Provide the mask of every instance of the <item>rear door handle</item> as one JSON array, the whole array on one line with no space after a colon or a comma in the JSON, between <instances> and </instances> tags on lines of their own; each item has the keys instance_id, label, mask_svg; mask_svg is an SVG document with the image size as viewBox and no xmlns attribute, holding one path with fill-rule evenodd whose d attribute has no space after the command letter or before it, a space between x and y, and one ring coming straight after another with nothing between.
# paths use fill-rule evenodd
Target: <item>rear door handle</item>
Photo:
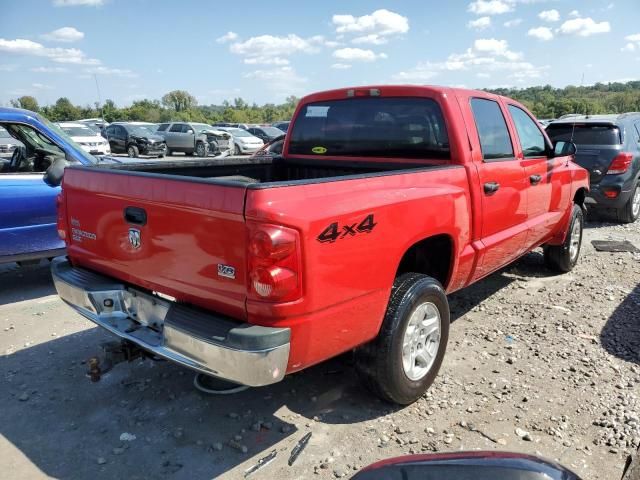
<instances>
[{"instance_id":1,"label":"rear door handle","mask_svg":"<svg viewBox=\"0 0 640 480\"><path fill-rule=\"evenodd\" d=\"M536 175L532 175L528 178L530 178L530 182L532 185L536 185L537 184L541 181L542 177L543 176L539 175L535 174Z\"/></svg>"},{"instance_id":2,"label":"rear door handle","mask_svg":"<svg viewBox=\"0 0 640 480\"><path fill-rule=\"evenodd\" d=\"M147 214L145 210L141 208L129 206L124 209L124 217L126 222L131 224L138 225L145 225L147 221Z\"/></svg>"},{"instance_id":3,"label":"rear door handle","mask_svg":"<svg viewBox=\"0 0 640 480\"><path fill-rule=\"evenodd\" d=\"M498 182L489 182L484 184L484 190L485 194L490 195L494 194L499 189L500 185Z\"/></svg>"}]
</instances>

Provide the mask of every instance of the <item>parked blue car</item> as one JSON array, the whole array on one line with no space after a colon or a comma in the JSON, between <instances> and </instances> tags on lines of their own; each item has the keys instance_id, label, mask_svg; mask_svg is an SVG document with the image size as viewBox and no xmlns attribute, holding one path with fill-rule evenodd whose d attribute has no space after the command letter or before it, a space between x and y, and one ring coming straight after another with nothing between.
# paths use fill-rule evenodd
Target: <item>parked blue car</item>
<instances>
[{"instance_id":1,"label":"parked blue car","mask_svg":"<svg viewBox=\"0 0 640 480\"><path fill-rule=\"evenodd\" d=\"M58 127L36 113L25 110L9 108L0 108L0 126L4 127L10 135L23 144L14 149L10 156L0 156L0 264L10 262L25 262L58 256L64 253L64 242L58 237L56 225L56 197L60 190L60 186L50 186L44 180L56 170L60 176L65 165L77 163L88 165L96 164L100 161L118 161L112 158L101 160L89 154L73 141Z\"/></svg>"}]
</instances>

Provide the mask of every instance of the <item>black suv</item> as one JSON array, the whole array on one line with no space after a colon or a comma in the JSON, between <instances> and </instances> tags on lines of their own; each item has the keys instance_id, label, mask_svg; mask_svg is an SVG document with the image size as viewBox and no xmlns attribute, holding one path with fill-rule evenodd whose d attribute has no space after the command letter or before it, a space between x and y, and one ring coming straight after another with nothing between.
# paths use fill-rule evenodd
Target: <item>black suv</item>
<instances>
[{"instance_id":1,"label":"black suv","mask_svg":"<svg viewBox=\"0 0 640 480\"><path fill-rule=\"evenodd\" d=\"M109 142L112 153L126 153L131 157L137 157L141 154L162 157L164 157L166 152L166 145L163 137L155 134L146 128L139 125L134 125L126 123L113 123L104 130L103 135Z\"/></svg>"},{"instance_id":2,"label":"black suv","mask_svg":"<svg viewBox=\"0 0 640 480\"><path fill-rule=\"evenodd\" d=\"M572 141L578 146L574 161L590 172L590 192L585 202L589 207L615 209L619 222L632 223L640 216L640 112L613 115L573 115L554 121L546 127L546 131L552 141Z\"/></svg>"}]
</instances>

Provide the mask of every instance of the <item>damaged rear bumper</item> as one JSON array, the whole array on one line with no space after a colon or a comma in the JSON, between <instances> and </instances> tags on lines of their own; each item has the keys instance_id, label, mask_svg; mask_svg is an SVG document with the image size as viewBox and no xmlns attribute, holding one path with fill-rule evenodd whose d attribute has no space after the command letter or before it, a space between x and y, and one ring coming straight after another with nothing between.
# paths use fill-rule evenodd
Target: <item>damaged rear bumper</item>
<instances>
[{"instance_id":1,"label":"damaged rear bumper","mask_svg":"<svg viewBox=\"0 0 640 480\"><path fill-rule=\"evenodd\" d=\"M59 258L52 262L51 269L55 287L60 297L80 314L120 338L131 342L152 353L197 371L233 382L251 386L260 386L279 382L284 376L289 358L290 342L290 330L286 328L270 328L240 322L208 312L204 312L130 287L118 281L85 269L74 267L65 259Z\"/></svg>"}]
</instances>

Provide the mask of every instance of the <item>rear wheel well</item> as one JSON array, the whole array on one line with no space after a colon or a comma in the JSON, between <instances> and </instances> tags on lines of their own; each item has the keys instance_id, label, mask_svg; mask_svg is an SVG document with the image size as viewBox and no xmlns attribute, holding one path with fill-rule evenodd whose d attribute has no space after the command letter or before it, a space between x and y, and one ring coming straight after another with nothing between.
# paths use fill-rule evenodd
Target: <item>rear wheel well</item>
<instances>
[{"instance_id":1,"label":"rear wheel well","mask_svg":"<svg viewBox=\"0 0 640 480\"><path fill-rule=\"evenodd\" d=\"M452 239L446 234L433 236L420 241L411 246L405 253L401 260L396 274L396 278L405 273L413 272L425 274L438 280L443 286L446 289L449 278L452 261L453 245Z\"/></svg>"},{"instance_id":2,"label":"rear wheel well","mask_svg":"<svg viewBox=\"0 0 640 480\"><path fill-rule=\"evenodd\" d=\"M573 199L574 203L580 206L580 207L584 209L584 204L587 192L585 188L579 188L576 192Z\"/></svg>"}]
</instances>

